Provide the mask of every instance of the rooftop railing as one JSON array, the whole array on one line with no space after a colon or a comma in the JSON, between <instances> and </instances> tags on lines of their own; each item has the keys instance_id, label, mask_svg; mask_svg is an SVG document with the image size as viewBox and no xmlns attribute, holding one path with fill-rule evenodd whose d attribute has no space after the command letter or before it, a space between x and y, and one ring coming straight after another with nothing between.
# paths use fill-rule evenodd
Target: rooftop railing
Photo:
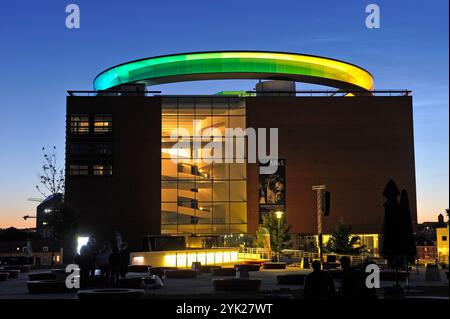
<instances>
[{"instance_id":1,"label":"rooftop railing","mask_svg":"<svg viewBox=\"0 0 450 319\"><path fill-rule=\"evenodd\" d=\"M175 97L203 97L237 97L274 96L293 96L300 97L304 96L309 97L340 97L363 96L411 96L413 91L407 90L375 90L371 91L341 90L312 90L290 91L269 91L265 92L249 91L242 91L244 94L217 95L213 94L194 94L186 95L162 94L162 91L112 91L108 90L104 91L74 90L68 90L67 92L69 96L152 96Z\"/></svg>"}]
</instances>

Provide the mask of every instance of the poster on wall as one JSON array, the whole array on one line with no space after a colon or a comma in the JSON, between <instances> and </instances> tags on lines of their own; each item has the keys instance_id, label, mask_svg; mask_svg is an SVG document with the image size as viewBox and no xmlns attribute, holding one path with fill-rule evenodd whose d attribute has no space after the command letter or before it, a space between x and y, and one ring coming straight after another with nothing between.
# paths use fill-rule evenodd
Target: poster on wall
<instances>
[{"instance_id":1,"label":"poster on wall","mask_svg":"<svg viewBox=\"0 0 450 319\"><path fill-rule=\"evenodd\" d=\"M285 159L278 159L278 167L276 172L272 174L259 174L259 223L262 224L264 215L275 212L279 210L285 212L286 189L285 172ZM270 163L262 164L260 162L260 166L268 166Z\"/></svg>"}]
</instances>

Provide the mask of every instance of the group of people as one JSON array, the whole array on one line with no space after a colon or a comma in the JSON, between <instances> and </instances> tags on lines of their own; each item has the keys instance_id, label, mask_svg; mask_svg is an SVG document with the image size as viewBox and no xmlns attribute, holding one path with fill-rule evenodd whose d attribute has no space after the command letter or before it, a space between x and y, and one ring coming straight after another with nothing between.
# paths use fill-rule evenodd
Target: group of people
<instances>
[{"instance_id":1,"label":"group of people","mask_svg":"<svg viewBox=\"0 0 450 319\"><path fill-rule=\"evenodd\" d=\"M114 286L118 285L119 278L125 278L128 271L129 259L129 253L126 242L119 245L112 245L106 242L99 250L94 239L90 239L88 243L80 248L80 253L75 255L75 262L80 266L80 278L81 286L85 286L89 285L90 280L94 278L97 269L100 270L100 277Z\"/></svg>"},{"instance_id":2,"label":"group of people","mask_svg":"<svg viewBox=\"0 0 450 319\"><path fill-rule=\"evenodd\" d=\"M376 298L376 296L373 289L367 288L365 284L365 277L363 272L351 267L351 263L349 258L345 256L340 258L341 267L343 272L342 282L340 287L337 291L333 280L327 272L322 270L321 263L317 260L312 263L313 272L312 272L305 278L304 295L305 299L331 299L335 298L346 299L367 299Z\"/></svg>"}]
</instances>

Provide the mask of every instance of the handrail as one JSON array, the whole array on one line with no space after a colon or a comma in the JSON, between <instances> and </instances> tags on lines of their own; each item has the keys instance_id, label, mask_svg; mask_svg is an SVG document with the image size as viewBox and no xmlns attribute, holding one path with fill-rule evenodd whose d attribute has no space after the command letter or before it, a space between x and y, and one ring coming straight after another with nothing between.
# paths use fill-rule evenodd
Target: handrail
<instances>
[{"instance_id":1,"label":"handrail","mask_svg":"<svg viewBox=\"0 0 450 319\"><path fill-rule=\"evenodd\" d=\"M245 91L243 92L250 94L246 97L250 98L260 96L276 96L277 94L281 95L304 96L315 96L342 97L349 94L361 96L410 96L413 92L410 90L375 90L371 91L353 90L302 90L298 91L269 91L265 92L255 91ZM108 94L122 94L127 97L129 94L146 96L151 94L163 97L215 97L220 98L233 97L233 95L197 94L184 94L178 95L168 94L170 95L161 94L163 91L149 91L107 90L96 91L94 90L68 90L67 92L69 96L108 96Z\"/></svg>"}]
</instances>

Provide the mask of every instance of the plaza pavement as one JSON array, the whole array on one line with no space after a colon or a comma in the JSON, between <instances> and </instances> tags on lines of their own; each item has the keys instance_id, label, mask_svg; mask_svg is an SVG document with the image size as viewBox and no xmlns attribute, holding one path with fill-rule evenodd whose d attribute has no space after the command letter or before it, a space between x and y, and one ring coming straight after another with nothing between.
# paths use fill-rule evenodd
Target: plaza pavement
<instances>
[{"instance_id":1,"label":"plaza pavement","mask_svg":"<svg viewBox=\"0 0 450 319\"><path fill-rule=\"evenodd\" d=\"M192 298L198 297L203 298L226 298L231 293L223 292L215 292L212 283L212 279L221 277L214 277L210 274L201 274L197 278L189 279L166 279L164 283L164 288L158 289L146 290L147 297L152 298L180 298L188 296ZM277 285L276 276L280 274L299 273L307 274L312 270L307 270L295 268L290 268L285 270L262 270L258 272L250 272L250 278L257 278L262 280L261 292L255 293L232 294L233 297L263 298L278 297L292 297L299 296L299 291L303 289L303 286L297 285ZM77 298L75 293L70 292L66 293L46 294L29 294L27 289L26 282L28 278L28 273L21 273L18 279L11 279L5 282L0 282L0 299L73 299ZM410 280L409 284L411 292L421 296L427 296L427 292L424 291L423 287L434 287L437 289L447 291L442 297L448 298L448 284L444 271L440 270L441 281L425 281L425 272L422 268L418 273L414 268L410 275ZM388 281L381 281L381 288L392 286L394 282ZM135 277L144 275L139 273L129 273L127 277ZM335 283L338 288L341 284L337 279ZM41 272L38 270L33 270L33 272ZM406 283L401 283L404 288Z\"/></svg>"}]
</instances>

